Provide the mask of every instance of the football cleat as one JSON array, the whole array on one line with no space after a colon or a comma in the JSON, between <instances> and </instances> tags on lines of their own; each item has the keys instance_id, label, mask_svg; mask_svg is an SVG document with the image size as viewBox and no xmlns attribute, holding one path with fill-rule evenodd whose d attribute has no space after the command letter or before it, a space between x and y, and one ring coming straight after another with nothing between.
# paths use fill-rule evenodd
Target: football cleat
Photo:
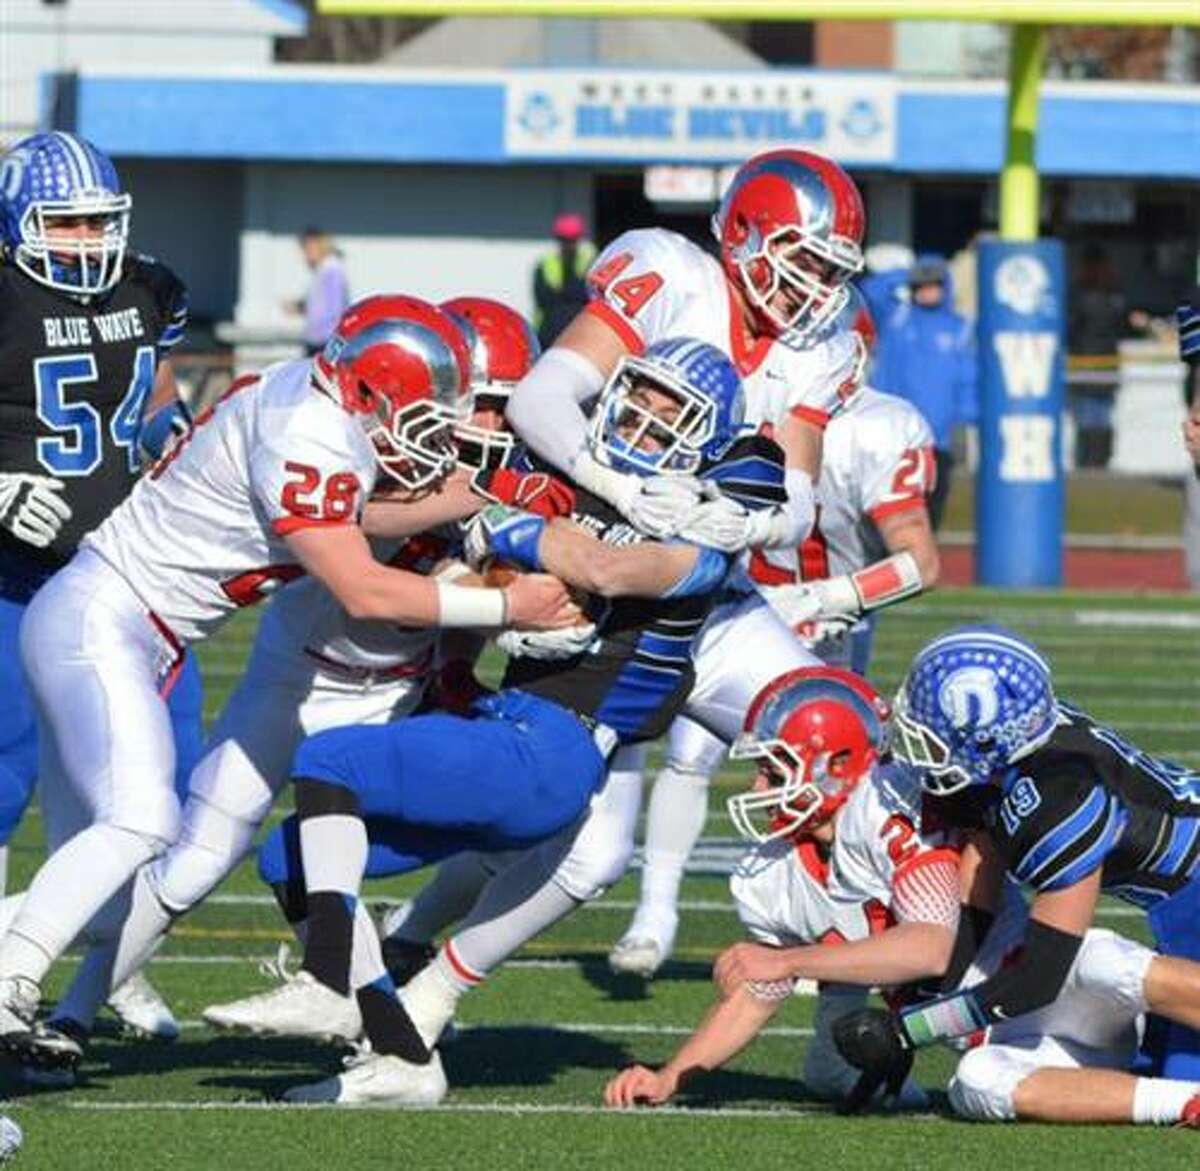
<instances>
[{"instance_id":1,"label":"football cleat","mask_svg":"<svg viewBox=\"0 0 1200 1171\"><path fill-rule=\"evenodd\" d=\"M1176 1124L1176 1128L1200 1129L1200 1094L1195 1094L1187 1100L1183 1107L1179 1120Z\"/></svg>"},{"instance_id":2,"label":"football cleat","mask_svg":"<svg viewBox=\"0 0 1200 1171\"><path fill-rule=\"evenodd\" d=\"M331 1042L353 1042L362 1032L362 1019L355 997L342 995L318 981L306 971L300 970L276 988L238 1001L208 1007L200 1014L206 1023L217 1029L247 1032L258 1035L274 1035L316 1039Z\"/></svg>"},{"instance_id":3,"label":"football cleat","mask_svg":"<svg viewBox=\"0 0 1200 1171\"><path fill-rule=\"evenodd\" d=\"M283 1094L283 1101L295 1104L373 1105L380 1106L429 1106L438 1104L445 1098L448 1088L440 1058L435 1051L427 1064L414 1064L394 1055L381 1055L361 1050L345 1058L343 1072L319 1082L294 1087Z\"/></svg>"},{"instance_id":4,"label":"football cleat","mask_svg":"<svg viewBox=\"0 0 1200 1171\"><path fill-rule=\"evenodd\" d=\"M22 1081L28 1086L51 1090L64 1090L74 1088L78 1081L77 1062L54 1066L22 1063L20 1072ZM56 1034L76 1043L82 1056L89 1040L89 1032L78 1022L72 1019L51 1017L42 1028L47 1036Z\"/></svg>"},{"instance_id":5,"label":"football cleat","mask_svg":"<svg viewBox=\"0 0 1200 1171\"><path fill-rule=\"evenodd\" d=\"M40 1001L40 989L35 982L22 976L0 980L0 1046L23 1066L46 1068L74 1067L81 1060L83 1051L82 1045L68 1034L50 1025L36 1021L35 1017Z\"/></svg>"},{"instance_id":6,"label":"football cleat","mask_svg":"<svg viewBox=\"0 0 1200 1171\"><path fill-rule=\"evenodd\" d=\"M111 993L106 1005L118 1018L123 1033L133 1037L171 1042L178 1038L180 1031L179 1026L169 1006L143 973L139 970Z\"/></svg>"},{"instance_id":7,"label":"football cleat","mask_svg":"<svg viewBox=\"0 0 1200 1171\"><path fill-rule=\"evenodd\" d=\"M609 967L615 973L625 975L634 975L646 979L652 979L668 958L669 952L656 940L643 936L624 936L611 950L608 957Z\"/></svg>"}]
</instances>

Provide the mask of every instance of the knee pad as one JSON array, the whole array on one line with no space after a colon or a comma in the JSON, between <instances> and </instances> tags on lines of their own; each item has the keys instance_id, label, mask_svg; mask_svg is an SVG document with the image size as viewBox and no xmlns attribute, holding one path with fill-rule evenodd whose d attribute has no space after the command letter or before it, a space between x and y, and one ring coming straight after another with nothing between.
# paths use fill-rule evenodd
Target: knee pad
<instances>
[{"instance_id":1,"label":"knee pad","mask_svg":"<svg viewBox=\"0 0 1200 1171\"><path fill-rule=\"evenodd\" d=\"M670 770L682 776L694 778L699 783L707 785L711 777L719 768L726 756L729 747L723 741L693 721L679 717L671 727L663 770Z\"/></svg>"},{"instance_id":2,"label":"knee pad","mask_svg":"<svg viewBox=\"0 0 1200 1171\"><path fill-rule=\"evenodd\" d=\"M623 838L602 834L589 835L584 831L553 874L553 881L576 901L585 902L596 899L623 877L632 860L634 849L633 837Z\"/></svg>"},{"instance_id":3,"label":"knee pad","mask_svg":"<svg viewBox=\"0 0 1200 1171\"><path fill-rule=\"evenodd\" d=\"M184 807L182 828L179 839L154 865L153 880L160 902L175 915L185 912L202 900L234 869L250 848L258 823L245 821L225 813L193 795Z\"/></svg>"},{"instance_id":4,"label":"knee pad","mask_svg":"<svg viewBox=\"0 0 1200 1171\"><path fill-rule=\"evenodd\" d=\"M1144 987L1146 973L1155 955L1149 948L1105 929L1091 929L1087 933L1076 961L1072 979L1080 990L1110 1002L1132 1017L1147 1010Z\"/></svg>"},{"instance_id":5,"label":"knee pad","mask_svg":"<svg viewBox=\"0 0 1200 1171\"><path fill-rule=\"evenodd\" d=\"M967 1052L960 1061L948 1087L949 1101L956 1114L964 1118L977 1121L1010 1121L1014 1119L1013 1096L1018 1085L1033 1070L1010 1050L1001 1045L985 1045Z\"/></svg>"}]
</instances>

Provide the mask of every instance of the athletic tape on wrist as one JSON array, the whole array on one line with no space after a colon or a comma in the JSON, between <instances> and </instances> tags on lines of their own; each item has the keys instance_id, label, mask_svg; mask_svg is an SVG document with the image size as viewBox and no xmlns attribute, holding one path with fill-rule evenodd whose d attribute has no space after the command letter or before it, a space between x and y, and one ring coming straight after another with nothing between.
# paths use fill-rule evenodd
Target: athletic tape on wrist
<instances>
[{"instance_id":1,"label":"athletic tape on wrist","mask_svg":"<svg viewBox=\"0 0 1200 1171\"><path fill-rule=\"evenodd\" d=\"M462 586L436 581L439 609L438 626L446 628L496 628L505 626L507 609L504 591L496 589L487 589Z\"/></svg>"},{"instance_id":2,"label":"athletic tape on wrist","mask_svg":"<svg viewBox=\"0 0 1200 1171\"><path fill-rule=\"evenodd\" d=\"M890 605L921 592L923 583L920 571L914 558L910 552L902 551L854 573L851 578L863 610L867 612Z\"/></svg>"},{"instance_id":3,"label":"athletic tape on wrist","mask_svg":"<svg viewBox=\"0 0 1200 1171\"><path fill-rule=\"evenodd\" d=\"M939 1040L966 1035L987 1027L991 1022L974 994L969 990L950 995L901 1012L900 1019L901 1031L910 1046L916 1048L925 1046Z\"/></svg>"}]
</instances>

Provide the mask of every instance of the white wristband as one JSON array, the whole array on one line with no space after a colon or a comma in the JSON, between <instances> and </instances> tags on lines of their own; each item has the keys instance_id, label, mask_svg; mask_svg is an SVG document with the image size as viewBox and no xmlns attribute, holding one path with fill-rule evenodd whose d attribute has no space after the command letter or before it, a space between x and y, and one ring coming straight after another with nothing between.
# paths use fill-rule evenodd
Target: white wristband
<instances>
[{"instance_id":1,"label":"white wristband","mask_svg":"<svg viewBox=\"0 0 1200 1171\"><path fill-rule=\"evenodd\" d=\"M499 589L466 587L438 581L436 585L438 596L439 609L438 626L444 628L498 628L505 626L507 609L504 591Z\"/></svg>"}]
</instances>

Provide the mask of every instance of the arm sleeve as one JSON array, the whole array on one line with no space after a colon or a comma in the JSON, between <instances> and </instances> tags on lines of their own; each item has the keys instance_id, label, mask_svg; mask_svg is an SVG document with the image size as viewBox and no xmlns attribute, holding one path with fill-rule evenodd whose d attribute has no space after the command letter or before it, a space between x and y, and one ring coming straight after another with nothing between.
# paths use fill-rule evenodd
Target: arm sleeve
<instances>
[{"instance_id":1,"label":"arm sleeve","mask_svg":"<svg viewBox=\"0 0 1200 1171\"><path fill-rule=\"evenodd\" d=\"M1062 989L1083 941L1083 937L1070 934L1031 919L1026 930L1023 947L1016 961L971 990L984 1014L992 1021L1012 1018L1039 1010L1052 1002Z\"/></svg>"},{"instance_id":2,"label":"arm sleeve","mask_svg":"<svg viewBox=\"0 0 1200 1171\"><path fill-rule=\"evenodd\" d=\"M159 358L165 357L185 336L189 313L189 293L184 283L172 269L149 256L137 256L136 262L153 294L158 316L155 342Z\"/></svg>"},{"instance_id":3,"label":"arm sleeve","mask_svg":"<svg viewBox=\"0 0 1200 1171\"><path fill-rule=\"evenodd\" d=\"M555 346L544 353L513 391L506 408L506 416L514 431L534 453L561 471L570 472L576 459L586 445L587 421L580 404L599 393L604 382L602 373L581 355L564 347Z\"/></svg>"}]
</instances>

